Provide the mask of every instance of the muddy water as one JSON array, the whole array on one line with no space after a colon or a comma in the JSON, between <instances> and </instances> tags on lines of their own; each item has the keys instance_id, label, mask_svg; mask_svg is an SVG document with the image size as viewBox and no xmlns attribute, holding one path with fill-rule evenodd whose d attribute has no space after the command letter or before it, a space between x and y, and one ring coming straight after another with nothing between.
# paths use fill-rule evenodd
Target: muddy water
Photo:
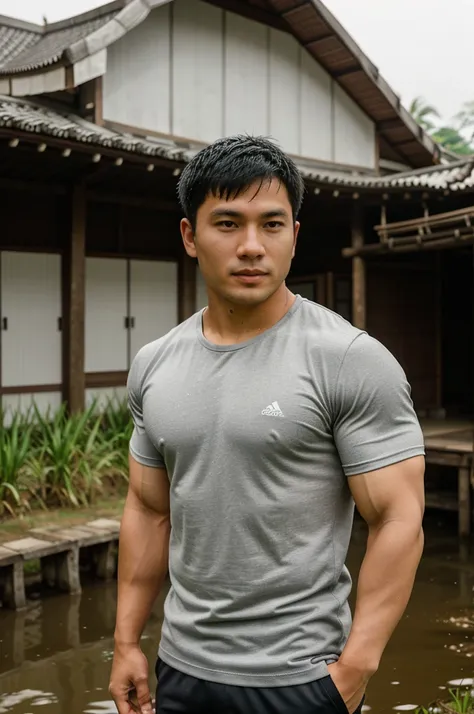
<instances>
[{"instance_id":1,"label":"muddy water","mask_svg":"<svg viewBox=\"0 0 474 714\"><path fill-rule=\"evenodd\" d=\"M0 610L0 714L104 714L115 712L107 688L112 652L116 596L114 583L106 586L88 585L80 597L53 596L40 600L33 600L25 613L15 614ZM429 703L441 695L450 682L474 676L474 627L467 622L474 614L474 547L459 545L454 523L431 518L426 525L426 547L410 606L387 650L381 668L371 683L366 705L376 714L397 709L404 711L412 705ZM150 661L154 663L162 616L163 592L147 628L143 644ZM356 525L348 561L349 568L355 577L364 552L364 529Z\"/></svg>"}]
</instances>

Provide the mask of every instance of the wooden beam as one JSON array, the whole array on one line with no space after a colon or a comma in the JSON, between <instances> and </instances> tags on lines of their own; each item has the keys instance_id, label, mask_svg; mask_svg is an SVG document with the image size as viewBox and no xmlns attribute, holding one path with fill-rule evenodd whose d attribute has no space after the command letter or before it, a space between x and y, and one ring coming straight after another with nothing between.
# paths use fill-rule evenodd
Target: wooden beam
<instances>
[{"instance_id":1,"label":"wooden beam","mask_svg":"<svg viewBox=\"0 0 474 714\"><path fill-rule=\"evenodd\" d=\"M196 261L187 255L183 249L178 268L178 301L179 321L182 322L192 316L196 311Z\"/></svg>"},{"instance_id":2,"label":"wooden beam","mask_svg":"<svg viewBox=\"0 0 474 714\"><path fill-rule=\"evenodd\" d=\"M358 256L354 256L352 260L352 280L353 302L353 322L354 326L362 330L366 330L366 272L364 259ZM360 250L364 244L363 217L363 209L359 203L355 203L353 208L352 225L352 247L356 250Z\"/></svg>"},{"instance_id":3,"label":"wooden beam","mask_svg":"<svg viewBox=\"0 0 474 714\"><path fill-rule=\"evenodd\" d=\"M470 467L460 467L458 471L458 493L459 515L459 537L466 537L470 535L471 531L471 496L470 473Z\"/></svg>"},{"instance_id":4,"label":"wooden beam","mask_svg":"<svg viewBox=\"0 0 474 714\"><path fill-rule=\"evenodd\" d=\"M63 258L63 309L64 320L63 343L63 371L64 397L70 413L76 413L82 411L85 406L85 255L86 233L86 196L83 184L74 187L72 196L71 229L68 246Z\"/></svg>"}]
</instances>

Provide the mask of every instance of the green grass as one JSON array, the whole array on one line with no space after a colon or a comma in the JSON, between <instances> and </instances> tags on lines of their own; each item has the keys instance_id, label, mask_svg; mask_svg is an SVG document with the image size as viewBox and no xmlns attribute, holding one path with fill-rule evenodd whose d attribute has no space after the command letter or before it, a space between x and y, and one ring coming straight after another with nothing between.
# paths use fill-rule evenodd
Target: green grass
<instances>
[{"instance_id":1,"label":"green grass","mask_svg":"<svg viewBox=\"0 0 474 714\"><path fill-rule=\"evenodd\" d=\"M448 690L449 698L443 701L437 701L428 707L420 707L416 710L416 714L446 714L474 714L474 688L470 685Z\"/></svg>"},{"instance_id":2,"label":"green grass","mask_svg":"<svg viewBox=\"0 0 474 714\"><path fill-rule=\"evenodd\" d=\"M104 410L99 411L96 401L83 413L68 416L64 407L54 414L42 415L34 405L26 415L15 414L7 428L0 429L0 517L24 515L32 510L58 508L87 508L108 495L124 493L128 477L128 444L133 428L126 401L111 400Z\"/></svg>"}]
</instances>

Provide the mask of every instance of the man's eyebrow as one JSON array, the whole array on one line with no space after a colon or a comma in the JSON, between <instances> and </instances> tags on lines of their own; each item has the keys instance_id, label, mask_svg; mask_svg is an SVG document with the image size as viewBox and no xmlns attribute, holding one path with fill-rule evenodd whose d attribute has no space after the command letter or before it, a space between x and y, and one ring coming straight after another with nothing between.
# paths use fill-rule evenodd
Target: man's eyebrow
<instances>
[{"instance_id":1,"label":"man's eyebrow","mask_svg":"<svg viewBox=\"0 0 474 714\"><path fill-rule=\"evenodd\" d=\"M240 218L244 215L240 212L229 208L213 209L210 215L215 218L216 217L222 217L224 216Z\"/></svg>"},{"instance_id":2,"label":"man's eyebrow","mask_svg":"<svg viewBox=\"0 0 474 714\"><path fill-rule=\"evenodd\" d=\"M288 218L288 212L284 209L275 209L268 211L261 214L261 217L266 219L278 217Z\"/></svg>"},{"instance_id":3,"label":"man's eyebrow","mask_svg":"<svg viewBox=\"0 0 474 714\"><path fill-rule=\"evenodd\" d=\"M244 217L244 213L228 208L217 208L212 211L210 215L214 218L225 217L241 218ZM273 209L260 214L259 218L268 219L279 217L288 218L288 212L284 209Z\"/></svg>"}]
</instances>

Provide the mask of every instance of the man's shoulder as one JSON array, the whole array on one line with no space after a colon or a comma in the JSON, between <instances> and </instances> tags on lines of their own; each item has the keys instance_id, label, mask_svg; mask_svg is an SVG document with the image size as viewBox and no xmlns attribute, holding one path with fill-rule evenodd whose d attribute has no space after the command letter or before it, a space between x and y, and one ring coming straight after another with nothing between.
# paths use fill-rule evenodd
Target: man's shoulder
<instances>
[{"instance_id":1,"label":"man's shoulder","mask_svg":"<svg viewBox=\"0 0 474 714\"><path fill-rule=\"evenodd\" d=\"M197 314L194 315L173 328L163 336L142 346L133 360L130 370L130 378L140 379L141 382L151 367L156 365L165 354L171 349L175 350L178 344L184 344L190 340L194 339Z\"/></svg>"},{"instance_id":2,"label":"man's shoulder","mask_svg":"<svg viewBox=\"0 0 474 714\"><path fill-rule=\"evenodd\" d=\"M333 310L307 299L303 299L300 312L300 329L312 347L316 348L322 357L327 357L331 359L335 357L343 358L348 349L357 338L368 333L351 324L349 321Z\"/></svg>"}]
</instances>

